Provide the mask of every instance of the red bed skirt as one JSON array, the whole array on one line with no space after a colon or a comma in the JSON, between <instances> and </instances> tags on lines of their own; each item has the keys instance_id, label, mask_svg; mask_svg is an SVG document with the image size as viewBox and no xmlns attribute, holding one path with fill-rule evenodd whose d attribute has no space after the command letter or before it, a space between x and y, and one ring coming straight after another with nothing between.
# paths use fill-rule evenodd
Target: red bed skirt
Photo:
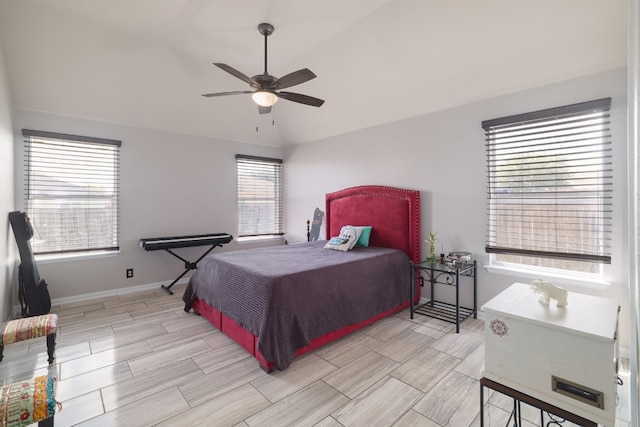
<instances>
[{"instance_id":1,"label":"red bed skirt","mask_svg":"<svg viewBox=\"0 0 640 427\"><path fill-rule=\"evenodd\" d=\"M199 314L203 316L224 333L238 343L257 359L262 369L268 373L272 371L275 367L274 363L266 360L260 353L258 349L258 338L239 325L233 320L223 314L200 299L193 300L193 309ZM409 300L404 303L393 309L381 313L371 318L355 324L347 326L335 331L330 332L313 340L310 345L300 348L296 353L296 357L316 349L326 344L362 328L379 320L404 309L409 306Z\"/></svg>"}]
</instances>

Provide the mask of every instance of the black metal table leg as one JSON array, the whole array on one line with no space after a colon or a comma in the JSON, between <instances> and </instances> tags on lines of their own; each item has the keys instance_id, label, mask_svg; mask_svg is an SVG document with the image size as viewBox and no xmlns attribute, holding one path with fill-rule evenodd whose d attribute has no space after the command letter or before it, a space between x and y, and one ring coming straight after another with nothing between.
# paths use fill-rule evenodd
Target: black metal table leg
<instances>
[{"instance_id":1,"label":"black metal table leg","mask_svg":"<svg viewBox=\"0 0 640 427\"><path fill-rule=\"evenodd\" d=\"M415 286L415 269L412 261L409 262L410 266L410 319L414 319L414 314L413 310L414 308Z\"/></svg>"},{"instance_id":2,"label":"black metal table leg","mask_svg":"<svg viewBox=\"0 0 640 427\"><path fill-rule=\"evenodd\" d=\"M480 415L479 413L480 421L480 427L484 427L484 396L483 398L484 392L484 386L481 382L480 385Z\"/></svg>"},{"instance_id":3,"label":"black metal table leg","mask_svg":"<svg viewBox=\"0 0 640 427\"><path fill-rule=\"evenodd\" d=\"M460 313L459 292L460 285L459 278L459 271L457 268L455 271L455 291L456 297L455 295L456 303L456 333L460 333Z\"/></svg>"},{"instance_id":4,"label":"black metal table leg","mask_svg":"<svg viewBox=\"0 0 640 427\"><path fill-rule=\"evenodd\" d=\"M431 292L430 296L431 302L430 300L431 307L434 307L435 298L434 293L434 283L435 285L434 273L433 264L431 264L430 273L430 292Z\"/></svg>"},{"instance_id":5,"label":"black metal table leg","mask_svg":"<svg viewBox=\"0 0 640 427\"><path fill-rule=\"evenodd\" d=\"M473 270L473 289L474 307L473 305L474 313L474 319L477 319L477 312L478 314L477 305L477 262L475 259L473 262L474 266L472 272Z\"/></svg>"}]
</instances>

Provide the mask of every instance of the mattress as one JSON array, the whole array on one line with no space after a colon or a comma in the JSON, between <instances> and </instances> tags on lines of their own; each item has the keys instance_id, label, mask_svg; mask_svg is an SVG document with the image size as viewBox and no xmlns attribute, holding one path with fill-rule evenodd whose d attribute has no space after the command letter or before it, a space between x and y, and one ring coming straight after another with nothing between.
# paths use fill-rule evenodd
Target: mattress
<instances>
[{"instance_id":1,"label":"mattress","mask_svg":"<svg viewBox=\"0 0 640 427\"><path fill-rule=\"evenodd\" d=\"M191 278L183 296L186 309L190 309L192 301L197 298L224 314L257 337L259 350L266 359L275 363L277 369L286 369L294 358L296 350L310 344L311 340L330 332L357 323L403 304L410 298L410 265L408 256L402 251L388 248L358 246L347 253L323 248L325 242L305 243L221 253L207 256L199 263L198 268Z\"/></svg>"}]
</instances>

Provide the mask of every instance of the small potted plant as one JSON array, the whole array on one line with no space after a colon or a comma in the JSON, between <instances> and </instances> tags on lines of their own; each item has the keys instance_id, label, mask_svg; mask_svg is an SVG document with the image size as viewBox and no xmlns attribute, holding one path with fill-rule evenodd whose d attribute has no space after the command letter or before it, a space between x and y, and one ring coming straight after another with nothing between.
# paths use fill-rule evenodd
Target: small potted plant
<instances>
[{"instance_id":1,"label":"small potted plant","mask_svg":"<svg viewBox=\"0 0 640 427\"><path fill-rule=\"evenodd\" d=\"M429 254L426 260L429 262L435 262L437 261L437 257L435 251L435 246L437 239L437 232L432 232L432 230L429 234L429 238L425 241L429 246Z\"/></svg>"}]
</instances>

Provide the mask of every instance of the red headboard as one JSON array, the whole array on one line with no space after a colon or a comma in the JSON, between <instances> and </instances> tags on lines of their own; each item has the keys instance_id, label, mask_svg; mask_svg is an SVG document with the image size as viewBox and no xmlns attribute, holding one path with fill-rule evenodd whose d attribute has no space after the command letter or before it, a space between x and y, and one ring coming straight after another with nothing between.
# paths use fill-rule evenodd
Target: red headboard
<instances>
[{"instance_id":1,"label":"red headboard","mask_svg":"<svg viewBox=\"0 0 640 427\"><path fill-rule=\"evenodd\" d=\"M353 187L331 193L326 194L326 212L325 212L327 239L339 235L341 228L346 225L363 226L372 225L372 230L370 241L370 246L389 247L402 250L416 263L420 261L420 192L384 186L371 186Z\"/></svg>"}]
</instances>

